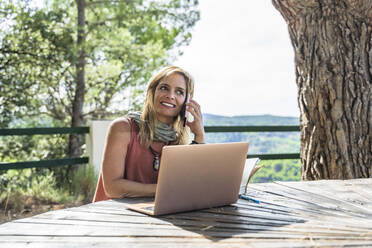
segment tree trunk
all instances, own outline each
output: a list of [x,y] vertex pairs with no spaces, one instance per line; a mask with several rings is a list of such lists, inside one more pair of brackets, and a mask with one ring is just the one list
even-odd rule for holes
[[[76,84],[75,93],[72,105],[72,110],[71,127],[78,127],[84,125],[83,109],[85,90],[85,51],[84,45],[85,41],[85,9],[86,5],[85,0],[76,0],[78,14],[77,19],[78,23],[77,28],[77,40],[78,56],[76,66]],[[80,157],[82,153],[81,145],[82,143],[81,135],[75,134],[71,134],[69,142],[69,157]]]
[[298,88],[298,101],[301,113],[300,119],[301,131],[301,149],[302,175],[303,180],[367,178],[372,176],[372,67],[372,0],[366,0],[276,0],[272,0],[273,5],[278,9],[287,23],[290,36],[295,53],[296,81]]

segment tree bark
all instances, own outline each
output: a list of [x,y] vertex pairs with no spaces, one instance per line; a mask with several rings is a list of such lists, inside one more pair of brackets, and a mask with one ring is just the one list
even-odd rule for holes
[[372,176],[372,66],[372,0],[367,0],[272,0],[273,5],[283,16],[287,24],[295,55],[296,82],[298,87],[298,102],[300,107],[301,145],[302,178],[305,180],[367,178]]
[[[86,4],[85,0],[76,0],[78,16],[77,17],[77,40],[78,56],[76,66],[76,84],[74,97],[72,105],[72,110],[71,127],[78,127],[84,125],[83,108],[84,103],[85,87],[85,67],[86,61],[85,59],[86,55],[84,43],[85,43],[85,10]],[[69,142],[69,157],[80,157],[82,153],[81,145],[82,143],[81,135],[75,134],[71,134]]]

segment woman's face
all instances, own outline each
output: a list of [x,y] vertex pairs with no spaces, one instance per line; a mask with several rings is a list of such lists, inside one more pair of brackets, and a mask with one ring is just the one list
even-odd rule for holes
[[173,73],[166,78],[161,81],[157,86],[155,90],[154,99],[154,106],[158,121],[164,123],[169,124],[173,123],[174,118],[178,115],[181,110],[186,97],[186,84],[185,80],[183,76],[177,73]]

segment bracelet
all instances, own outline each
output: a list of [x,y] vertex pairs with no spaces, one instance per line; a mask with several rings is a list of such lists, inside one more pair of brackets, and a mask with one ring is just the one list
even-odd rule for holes
[[194,140],[192,140],[191,144],[203,144],[205,143],[200,143]]

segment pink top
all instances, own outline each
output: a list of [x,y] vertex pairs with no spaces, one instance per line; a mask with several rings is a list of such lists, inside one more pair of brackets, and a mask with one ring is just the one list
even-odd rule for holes
[[[141,145],[137,135],[139,131],[139,128],[136,123],[132,120],[130,120],[131,129],[131,133],[130,142],[128,146],[126,155],[125,164],[124,179],[126,179],[142,183],[151,184],[157,183],[158,175],[158,171],[154,171],[153,164],[154,156],[149,149]],[[101,171],[98,181],[95,194],[93,200],[95,202],[109,199],[106,195],[103,186],[103,182],[102,173]],[[160,151],[155,151],[158,153]]]

